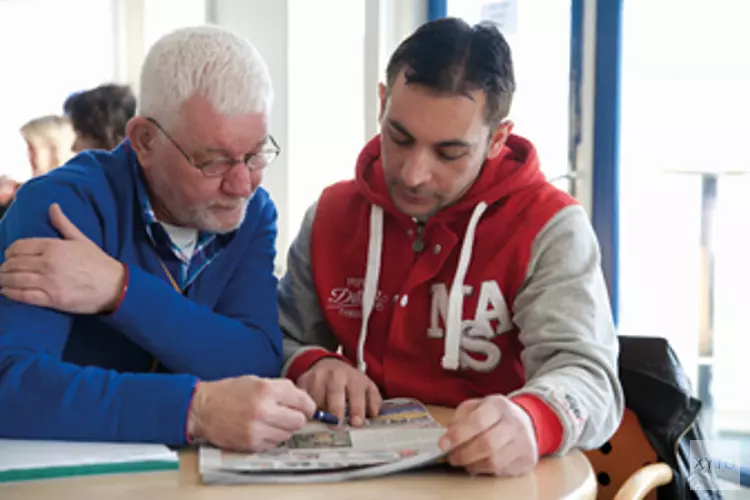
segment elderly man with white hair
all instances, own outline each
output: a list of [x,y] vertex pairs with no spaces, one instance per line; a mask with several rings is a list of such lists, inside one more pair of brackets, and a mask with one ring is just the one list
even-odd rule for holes
[[273,91],[266,63],[248,40],[215,26],[179,29],[153,44],[142,67],[139,113],[128,124],[126,140],[112,152],[90,151],[78,155],[66,165],[24,185],[0,225],[0,335],[0,437],[109,441],[154,442],[179,445],[198,439],[231,449],[256,450],[271,448],[304,425],[316,410],[311,398],[288,381],[278,379],[282,361],[281,333],[278,326],[274,266],[278,213],[268,193],[260,186],[263,171],[281,152],[268,127]]

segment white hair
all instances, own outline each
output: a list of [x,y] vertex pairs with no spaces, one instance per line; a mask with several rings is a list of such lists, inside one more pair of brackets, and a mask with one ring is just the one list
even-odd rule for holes
[[264,112],[269,112],[273,101],[273,89],[268,67],[257,49],[245,38],[227,29],[212,25],[178,29],[160,38],[149,50],[142,67],[140,82],[139,113],[163,121],[175,120],[185,100],[197,94],[205,98],[218,113],[225,116]]

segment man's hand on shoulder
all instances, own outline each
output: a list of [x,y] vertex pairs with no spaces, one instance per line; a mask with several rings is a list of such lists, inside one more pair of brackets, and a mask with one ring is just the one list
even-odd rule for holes
[[0,293],[15,301],[77,314],[95,314],[109,312],[117,306],[125,285],[126,273],[124,265],[108,255],[85,235],[67,218],[58,204],[52,204],[49,213],[51,225],[60,232],[61,238],[31,238],[16,240],[5,252],[5,261],[0,268]]
[[374,416],[378,414],[382,400],[379,390],[373,381],[365,374],[359,371],[343,360],[329,357],[318,361],[297,379],[297,385],[311,395],[319,407],[325,409],[343,421],[348,400],[350,421],[352,425],[357,426],[363,425],[366,416]]
[[187,433],[193,439],[204,440],[216,446],[226,449],[257,452],[267,450],[290,438],[292,433],[302,428],[316,410],[315,402],[305,392],[298,388],[288,379],[264,379],[253,376],[244,376],[211,382],[200,382],[193,397],[187,423]]
[[466,401],[455,410],[454,418],[440,442],[441,448],[449,451],[448,457],[452,466],[465,467],[471,474],[489,474],[499,476],[515,476],[524,474],[532,469],[538,461],[538,451],[534,429],[530,416],[519,406],[505,396],[495,395]]

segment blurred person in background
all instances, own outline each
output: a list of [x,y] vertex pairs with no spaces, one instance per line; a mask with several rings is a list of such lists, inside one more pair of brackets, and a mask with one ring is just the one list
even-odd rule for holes
[[[32,177],[36,177],[44,174],[68,161],[74,155],[73,146],[75,139],[75,133],[69,120],[65,117],[53,115],[47,115],[30,120],[19,129],[27,147],[27,151]],[[21,183],[6,175],[0,175],[0,220],[13,200]]]
[[63,116],[49,115],[32,119],[20,128],[20,132],[27,144],[28,155],[33,177],[44,174],[68,161],[73,155],[73,144],[75,140],[75,133],[69,120]]
[[125,138],[127,122],[136,114],[136,97],[128,85],[104,84],[95,88],[75,94],[68,98],[64,105],[64,112],[71,122],[76,136],[73,149],[76,153],[88,149],[113,150]]

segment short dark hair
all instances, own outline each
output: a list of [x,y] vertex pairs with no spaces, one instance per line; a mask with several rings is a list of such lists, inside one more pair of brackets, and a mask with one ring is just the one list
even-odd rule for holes
[[515,88],[515,80],[510,47],[496,26],[488,22],[482,22],[473,26],[458,18],[442,18],[423,25],[400,44],[389,60],[386,71],[387,85],[389,93],[399,74],[405,70],[406,83],[422,85],[438,92],[464,94],[474,90],[483,90],[486,95],[486,119],[491,126],[495,126],[508,116]]
[[63,107],[65,114],[69,117],[76,132],[93,140],[103,149],[111,150],[125,138],[127,122],[136,114],[136,97],[128,85],[104,84],[92,89],[74,94],[66,100]]

